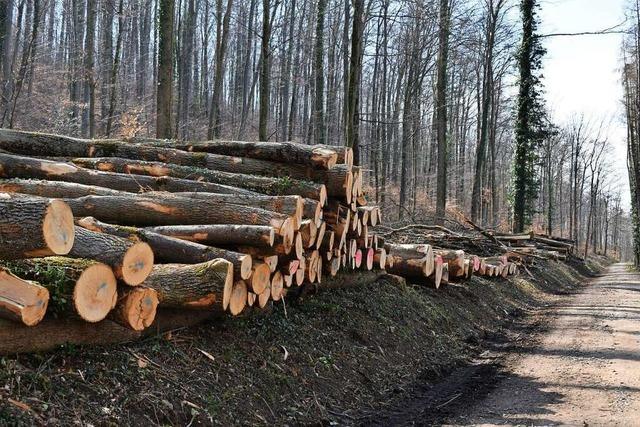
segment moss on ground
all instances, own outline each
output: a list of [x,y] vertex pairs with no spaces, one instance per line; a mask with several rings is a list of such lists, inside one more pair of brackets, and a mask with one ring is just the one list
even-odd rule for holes
[[[49,353],[0,358],[0,424],[32,423],[35,417],[53,424],[89,423],[98,425],[163,424],[252,424],[357,423],[361,414],[372,413],[401,398],[403,392],[417,381],[434,381],[478,352],[480,342],[487,333],[493,333],[501,325],[579,288],[585,279],[576,269],[557,262],[545,262],[508,280],[475,278],[463,284],[446,286],[438,290],[400,282],[388,276],[367,286],[333,290],[309,297],[302,302],[277,303],[269,313],[203,324],[198,327],[150,338],[137,343],[109,348],[65,348]],[[8,397],[28,406],[28,410],[8,401]]]

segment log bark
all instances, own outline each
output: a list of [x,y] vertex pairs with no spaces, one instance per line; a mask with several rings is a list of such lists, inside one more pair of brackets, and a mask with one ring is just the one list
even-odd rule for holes
[[[407,269],[414,272],[410,274],[418,274],[415,269],[418,265],[423,266],[424,270],[423,274],[425,278],[432,274],[434,266],[434,251],[431,245],[425,244],[405,244],[402,245],[385,243],[385,249],[387,252],[387,258],[392,257],[393,270],[394,269],[399,272],[402,271],[396,269]],[[423,262],[407,262],[413,260],[423,260]],[[394,265],[399,262],[399,265]]]
[[453,278],[460,277],[464,276],[464,267],[465,255],[464,251],[460,250],[436,250],[435,253],[443,258],[443,261],[450,265],[448,271],[450,277]]
[[250,158],[303,165],[323,169],[330,169],[337,163],[338,155],[333,149],[322,145],[308,145],[290,142],[261,142],[227,141],[217,140],[202,142],[172,142],[168,144],[164,141],[150,144],[156,146],[164,146],[192,152],[200,152]]
[[41,199],[20,195],[0,193],[0,258],[9,259],[56,255],[66,255],[72,248],[74,240],[73,212],[67,204],[59,200]]
[[166,331],[192,326],[218,314],[207,311],[190,311],[165,309],[159,311],[152,326],[143,331],[135,331],[108,319],[98,323],[93,324],[77,319],[61,319],[45,318],[41,323],[34,327],[29,327],[13,322],[0,319],[0,355],[6,355],[25,353],[41,352],[55,349],[64,344],[104,346],[134,341],[142,337],[150,335],[158,335]]
[[157,292],[153,289],[138,286],[133,288],[121,288],[118,292],[118,301],[113,311],[109,313],[108,318],[135,331],[141,331],[151,326],[156,316],[158,304],[159,302]]
[[269,226],[259,226],[218,224],[216,225],[181,225],[150,227],[145,230],[152,232],[171,237],[194,242],[206,245],[217,246],[224,246],[243,245],[261,247],[270,247],[274,245],[275,237],[275,229]]
[[302,221],[304,204],[304,199],[298,195],[286,196],[251,195],[233,194],[221,194],[202,192],[181,192],[174,195],[191,199],[207,201],[213,203],[227,204],[252,207],[260,208],[268,211],[275,212],[286,215],[295,219],[297,225]]
[[304,205],[303,216],[310,219],[314,222],[317,227],[319,227],[322,221],[323,216],[322,205],[319,201],[309,198],[304,198]]
[[76,216],[93,216],[99,220],[126,225],[147,226],[170,225],[221,224],[234,224],[265,225],[274,227],[281,236],[293,236],[293,221],[289,216],[253,207],[220,203],[214,201],[200,200],[196,203],[189,199],[181,197],[152,197],[140,196],[135,198],[115,196],[87,196],[77,199],[66,199]]
[[316,146],[318,146],[330,149],[336,152],[337,156],[337,164],[342,164],[346,165],[349,169],[353,167],[354,160],[353,149],[349,147],[340,146],[342,147],[327,145],[323,145],[321,144]]
[[21,279],[6,269],[0,267],[0,317],[21,323],[27,326],[34,326],[42,321],[46,313],[49,300],[49,294],[48,290],[37,283]]
[[381,249],[374,250],[374,262],[381,270],[385,270],[386,269],[387,261],[387,254],[385,249],[383,248],[379,248]]
[[118,237],[113,235],[95,232],[76,226],[74,244],[68,255],[74,258],[81,258],[95,260],[110,266],[113,270],[116,277],[131,286],[137,286],[145,280],[152,270],[154,262],[154,255],[150,246],[146,243]]
[[18,276],[30,280],[35,280],[48,290],[50,294],[50,309],[55,313],[64,316],[74,313],[85,321],[94,323],[103,320],[114,307],[117,300],[117,290],[116,279],[110,267],[106,265],[95,261],[58,257],[50,257],[26,260],[10,261],[4,261],[3,266]]
[[223,308],[223,301],[231,296],[233,288],[233,268],[231,263],[223,259],[215,259],[204,263],[194,264],[165,264],[155,265],[149,277],[144,281],[143,286],[149,288],[154,289],[157,293],[160,307],[167,307],[210,310],[217,305]]
[[138,228],[114,225],[101,222],[90,216],[79,220],[78,225],[91,231],[113,235],[128,239],[134,238],[149,244],[153,250],[155,259],[159,262],[164,263],[195,264],[210,261],[218,258],[222,258],[232,263],[234,267],[234,276],[245,279],[251,276],[252,260],[250,255],[243,254],[174,238]]
[[113,140],[86,140],[56,135],[0,129],[0,148],[16,154],[61,157],[115,157],[169,163],[186,166],[191,166],[233,173],[279,177],[287,177],[295,179],[310,179],[319,183],[333,182],[347,174],[352,178],[350,170],[346,167],[336,167],[329,170],[315,170],[305,166],[254,159],[203,153],[195,153],[169,148],[158,147]]
[[152,176],[96,171],[79,167],[72,163],[34,158],[22,156],[0,153],[0,177],[7,178],[27,178],[69,182],[102,187],[126,192],[135,193],[152,190],[157,191],[177,192],[200,191],[204,192],[233,194],[242,193],[246,195],[254,194],[254,192],[217,184],[163,176],[156,177]]
[[291,288],[287,294],[287,299],[298,299],[327,290],[344,288],[349,287],[361,287],[369,285],[381,279],[388,280],[399,286],[403,286],[405,282],[404,278],[389,274],[381,270],[373,270],[371,271],[363,270],[351,272],[341,272],[333,277],[327,277],[321,285],[308,283],[298,288]]
[[50,198],[77,198],[90,195],[123,195],[124,192],[96,186],[60,181],[37,180],[29,179],[0,179],[0,192],[11,193],[18,193]]
[[72,162],[86,168],[129,174],[156,176],[160,177],[165,176],[212,183],[269,195],[297,195],[318,201],[322,205],[326,204],[327,192],[324,184],[288,178],[277,178],[244,174],[237,174],[194,167],[177,165],[161,162],[153,162],[141,160],[112,157],[106,158],[75,158]]

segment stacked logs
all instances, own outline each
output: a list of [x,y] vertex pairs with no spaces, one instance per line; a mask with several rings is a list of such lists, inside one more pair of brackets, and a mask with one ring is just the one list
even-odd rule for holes
[[349,148],[278,142],[245,142],[233,141],[181,142],[158,140],[87,140],[11,130],[0,130],[0,267],[0,315],[33,326],[49,311],[54,316],[66,316],[94,323],[108,318],[139,332],[153,324],[157,312],[164,310],[192,310],[237,315],[250,306],[263,308],[271,301],[280,301],[293,287],[322,285],[323,280],[344,271],[346,279],[359,282],[358,276],[372,270],[386,271],[406,277],[423,278],[437,287],[450,281],[468,279],[472,274],[503,275],[515,273],[515,266],[506,259],[481,259],[459,250],[436,249],[430,245],[400,245],[385,241],[372,230],[382,222],[380,208],[368,204],[363,190],[364,170],[353,165],[353,154]]

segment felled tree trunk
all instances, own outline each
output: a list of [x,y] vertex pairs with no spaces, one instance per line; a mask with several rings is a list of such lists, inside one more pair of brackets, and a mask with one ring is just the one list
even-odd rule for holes
[[277,196],[257,195],[227,194],[229,195],[201,192],[190,192],[182,193],[175,193],[176,196],[199,200],[204,200],[213,203],[227,204],[252,207],[260,208],[268,211],[280,213],[296,219],[298,223],[302,220],[304,204],[304,200],[299,196]]
[[333,169],[326,171],[317,171],[302,165],[205,153],[195,153],[175,149],[111,140],[85,140],[62,136],[0,129],[0,148],[16,154],[61,157],[117,157],[150,161],[156,161],[186,166],[192,166],[234,173],[281,177],[290,177],[296,179],[312,179],[317,181],[327,176]]
[[182,225],[150,227],[146,230],[156,233],[180,239],[213,246],[228,245],[243,245],[261,247],[268,247],[273,246],[275,238],[275,233],[273,228],[269,226],[259,226],[218,224],[216,225]]
[[[178,142],[172,143],[168,146],[182,150],[251,158],[304,165],[322,169],[331,169],[336,163],[338,159],[338,153],[331,148],[321,145],[307,145],[289,142],[256,142],[234,141],[208,141],[204,142]],[[166,145],[166,143],[152,144],[158,146]]]
[[50,308],[63,316],[74,313],[87,322],[97,322],[103,320],[114,307],[117,300],[117,290],[116,279],[110,267],[106,265],[95,261],[60,257],[50,257],[6,262],[2,264],[17,276],[36,281],[49,290],[50,296]]
[[460,250],[438,250],[434,252],[443,257],[443,261],[449,264],[449,276],[453,278],[460,277],[464,276],[464,265],[465,255],[464,251]]
[[122,191],[96,186],[60,181],[36,180],[32,179],[0,179],[0,192],[11,193],[19,193],[49,198],[77,198],[89,195],[123,195]]
[[193,264],[161,264],[155,265],[149,277],[144,281],[143,286],[153,289],[158,293],[159,307],[165,307],[199,309],[211,309],[217,304],[222,308],[222,300],[231,294],[233,285],[233,268],[231,263],[222,259],[215,259],[205,263]]
[[96,260],[112,267],[115,276],[130,286],[136,286],[143,282],[150,273],[154,263],[154,255],[150,246],[146,242],[133,241],[108,234],[95,232],[76,226],[74,245],[69,253],[70,257]]
[[390,273],[402,275],[402,276],[427,277],[431,275],[434,267],[433,260],[434,253],[432,247],[426,244],[420,245],[404,245],[386,244],[385,249],[387,252],[387,259],[391,258],[391,267],[387,269]]
[[118,301],[113,311],[109,314],[109,318],[124,326],[136,331],[141,331],[149,327],[153,322],[156,316],[158,303],[159,303],[156,290],[139,286],[132,288],[121,288],[118,293]]
[[49,294],[48,290],[37,283],[24,280],[19,278],[6,269],[0,267],[0,317],[22,323],[28,326],[33,326],[39,323],[45,316],[49,300]]
[[170,164],[166,163],[113,157],[105,158],[78,158],[71,160],[76,164],[86,168],[95,169],[105,171],[141,175],[160,176],[167,176],[211,183],[233,187],[270,195],[297,195],[319,201],[322,206],[326,203],[327,191],[324,184],[312,182],[305,180],[297,180],[289,178],[279,178],[224,172],[195,167]]
[[173,192],[199,191],[215,193],[223,193],[232,194],[243,193],[247,195],[253,194],[253,192],[217,184],[163,176],[159,177],[97,171],[81,168],[72,163],[48,160],[0,153],[0,176],[7,178],[30,178],[69,182],[96,186],[134,193],[151,190]]
[[280,235],[293,235],[293,221],[289,216],[253,207],[220,203],[214,201],[200,200],[196,203],[192,200],[180,197],[146,197],[142,196],[134,198],[115,196],[87,196],[77,199],[66,199],[76,216],[92,216],[100,220],[127,225],[146,226],[170,225],[213,224],[232,224],[267,225],[275,228]]
[[165,263],[197,264],[220,258],[226,259],[234,265],[234,273],[238,278],[246,279],[250,277],[252,269],[252,259],[250,255],[230,251],[175,238],[138,228],[114,225],[101,222],[91,217],[79,219],[78,225],[92,231],[110,234],[128,239],[135,238],[147,243],[152,247],[156,261]]
[[0,254],[0,258],[9,259],[56,255],[65,255],[71,250],[74,240],[73,214],[69,206],[61,200],[38,199],[20,195],[0,193]]

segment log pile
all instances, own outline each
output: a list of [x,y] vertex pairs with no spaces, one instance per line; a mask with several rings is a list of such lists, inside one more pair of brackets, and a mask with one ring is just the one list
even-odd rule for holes
[[[468,279],[474,274],[493,276],[515,274],[517,267],[507,256],[482,258],[428,239],[411,244],[385,239],[373,230],[381,225],[381,210],[367,202],[363,186],[364,169],[354,166],[351,148],[271,142],[243,142],[233,141],[181,142],[158,140],[87,140],[11,130],[0,130],[0,241],[0,316],[30,326],[38,324],[48,311],[53,318],[76,319],[92,323],[108,319],[137,332],[149,328],[164,309],[237,315],[250,306],[261,308],[303,288],[323,286],[323,281],[335,286],[338,279],[359,284],[361,277],[377,277],[385,271],[439,287],[447,282]],[[539,242],[554,246],[547,239]]]

